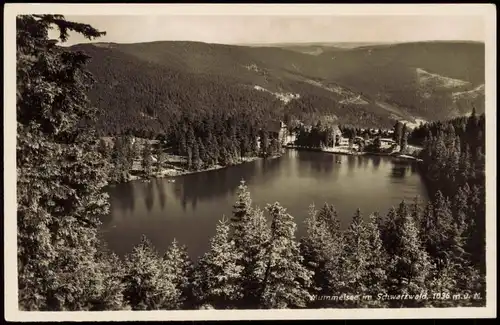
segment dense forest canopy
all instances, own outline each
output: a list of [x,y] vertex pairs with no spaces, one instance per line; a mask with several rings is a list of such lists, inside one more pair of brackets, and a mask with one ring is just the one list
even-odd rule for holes
[[[260,97],[228,83],[220,89],[211,81],[172,74],[124,73],[136,64],[124,65],[123,70],[106,69],[104,75],[120,74],[119,78],[107,80],[108,96],[96,96],[124,114],[114,116],[116,123],[91,124],[100,116],[86,98],[93,83],[85,63],[90,59],[86,54],[55,46],[48,38],[48,30],[52,25],[59,29],[63,42],[71,30],[91,39],[103,34],[88,25],[70,22],[60,15],[25,15],[17,17],[17,198],[19,307],[23,310],[134,310],[234,308],[419,307],[485,306],[485,131],[484,114],[429,124],[410,133],[409,141],[423,141],[421,168],[428,182],[432,199],[428,202],[402,202],[383,217],[375,211],[361,211],[354,208],[350,228],[340,231],[339,218],[334,206],[312,207],[307,222],[307,234],[302,238],[295,238],[296,225],[293,217],[277,201],[262,207],[254,206],[244,181],[240,186],[231,218],[220,221],[205,255],[195,262],[190,259],[183,244],[174,240],[166,252],[158,252],[146,237],[122,260],[116,257],[99,237],[100,218],[108,213],[109,203],[104,189],[113,175],[109,168],[129,164],[128,141],[115,143],[116,153],[103,150],[94,126],[108,132],[169,132],[163,143],[190,157],[192,166],[198,164],[204,151],[204,161],[219,160],[233,154],[255,154],[254,140],[272,115],[276,101],[263,93]],[[133,105],[122,107],[126,100],[146,98],[140,93],[148,87],[158,87],[148,95],[163,93],[154,106],[140,106],[145,116],[171,114],[154,128],[149,124],[133,129],[142,122],[134,121]],[[144,169],[152,168],[151,149],[147,144],[142,151]],[[321,300],[321,296],[358,296],[364,299]],[[144,81],[141,88],[139,83],[114,83],[122,78],[134,78]],[[229,149],[230,153],[211,157],[212,152]],[[157,110],[168,97],[169,110]],[[272,136],[262,143],[272,148]],[[110,51],[109,59],[120,54]],[[259,136],[266,139],[266,131]]]
[[155,135],[169,132],[169,126],[177,123],[181,111],[196,114],[200,111],[229,110],[236,112],[245,111],[252,105],[262,113],[261,119],[270,115],[283,119],[286,114],[314,123],[324,115],[335,116],[340,124],[355,124],[360,127],[391,127],[397,119],[412,121],[415,117],[427,120],[444,119],[470,113],[470,106],[475,105],[480,113],[484,110],[484,43],[466,43],[428,42],[357,48],[341,51],[327,51],[317,56],[300,53],[281,47],[253,47],[209,44],[198,42],[159,42],[128,44],[102,43],[74,45],[70,49],[87,53],[92,59],[88,65],[97,82],[89,94],[92,103],[99,108],[98,129],[103,134],[115,134],[130,131]]

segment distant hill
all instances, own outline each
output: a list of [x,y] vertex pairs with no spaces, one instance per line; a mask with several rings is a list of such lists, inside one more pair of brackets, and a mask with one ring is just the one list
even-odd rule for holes
[[[318,56],[318,60],[323,60],[324,65],[328,67],[328,78],[349,87],[356,89],[370,97],[374,97],[398,106],[412,115],[428,119],[447,118],[469,113],[473,104],[478,111],[484,111],[484,93],[479,92],[471,96],[465,95],[459,99],[452,94],[459,92],[470,91],[484,84],[485,74],[484,55],[484,44],[472,42],[421,42],[389,45],[365,46],[346,51],[337,51],[325,52]],[[429,82],[426,78],[432,74],[435,83]],[[443,81],[455,78],[455,82],[449,83]]]
[[305,117],[328,115],[337,118],[339,122],[363,125],[392,125],[396,118],[411,121],[415,119],[432,120],[468,114],[474,105],[479,113],[484,111],[484,44],[471,42],[428,42],[393,44],[359,44],[350,47],[344,44],[284,44],[269,46],[240,46],[181,41],[156,42],[128,44],[105,43],[79,44],[71,48],[88,53],[92,58],[89,68],[98,82],[90,94],[92,102],[102,111],[101,122],[118,114],[137,117],[148,127],[156,129],[173,114],[177,111],[213,105],[236,110],[252,101],[261,108],[261,114],[266,115]]

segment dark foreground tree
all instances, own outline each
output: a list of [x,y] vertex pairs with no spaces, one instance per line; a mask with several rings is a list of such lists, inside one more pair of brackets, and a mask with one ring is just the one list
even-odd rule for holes
[[171,274],[172,276],[176,291],[177,298],[173,306],[173,309],[189,308],[192,307],[193,301],[192,289],[191,285],[193,273],[193,264],[188,255],[187,248],[183,245],[179,245],[175,238],[163,257],[167,274]]
[[[319,213],[312,204],[308,217],[305,222],[307,233],[300,241],[300,248],[303,259],[303,263],[309,270],[313,272],[312,281],[309,291],[314,298],[318,296],[329,295],[329,285],[328,281],[331,277],[329,271],[330,268],[337,265],[340,253],[340,244],[341,240],[339,232],[332,235],[331,229],[328,227],[330,218],[322,218],[321,215],[325,216],[330,209],[330,205],[326,204]],[[319,301],[314,299],[307,305],[312,308],[317,307],[321,308],[327,306],[324,301]]]
[[[349,227],[345,232],[345,243],[342,250],[339,262],[340,269],[344,271],[338,284],[337,289],[339,293],[365,295],[369,290],[365,286],[365,282],[368,272],[368,261],[370,254],[370,244],[365,223],[363,222],[360,210],[358,209],[355,214]],[[345,301],[343,305],[355,307],[359,306],[360,300],[353,301]]]
[[[415,296],[425,293],[427,288],[427,283],[430,276],[431,266],[430,258],[421,242],[418,228],[411,215],[406,203],[402,201],[397,211],[397,216],[394,232],[393,250],[390,256],[390,268],[388,274],[388,294],[406,294]],[[425,305],[425,300],[412,299],[404,300],[391,301],[391,305],[399,307],[417,307]]]
[[[84,67],[88,57],[80,52],[73,52],[56,45],[57,41],[48,39],[48,30],[52,27],[58,27],[59,33],[58,41],[66,41],[69,30],[78,33],[91,40],[104,34],[85,24],[69,22],[59,15],[21,15],[16,18],[17,84],[17,187],[18,261],[19,307],[23,310],[93,310],[107,294],[105,286],[95,286],[104,280],[102,272],[94,272],[99,268],[97,228],[100,223],[99,217],[108,213],[108,200],[102,189],[106,184],[105,160],[98,149],[98,142],[91,129],[81,127],[83,123],[93,119],[95,110],[89,106],[86,95],[93,80]],[[119,308],[120,301],[115,301],[112,308]]]
[[243,294],[241,290],[239,279],[241,278],[242,267],[236,263],[241,258],[241,254],[236,249],[234,241],[230,240],[229,235],[230,228],[227,220],[222,219],[217,226],[216,233],[212,239],[210,249],[199,261],[194,273],[193,286],[193,290],[195,298],[200,306],[210,305],[212,307],[217,309],[234,308]]
[[240,284],[243,290],[243,296],[240,300],[239,307],[249,309],[258,308],[260,303],[260,298],[262,283],[264,279],[266,266],[265,259],[269,243],[270,231],[265,217],[261,209],[252,207],[252,201],[248,189],[243,180],[242,180],[238,189],[238,197],[237,201],[233,207],[233,214],[231,220],[231,225],[233,230],[232,237],[234,240],[237,251],[241,253],[238,263],[242,268],[242,274],[240,280]]
[[143,235],[141,241],[125,259],[125,269],[124,280],[125,286],[124,295],[126,300],[133,310],[147,310],[170,309],[176,309],[180,305],[181,299],[181,292],[178,288],[178,281],[176,270],[163,260],[158,254],[150,241]]
[[269,248],[266,258],[266,271],[263,283],[262,300],[262,306],[265,308],[291,308],[304,307],[310,302],[312,298],[308,291],[311,283],[312,272],[303,266],[303,258],[300,253],[299,246],[295,239],[296,224],[294,223],[293,218],[278,202],[267,206],[267,209],[272,218],[271,237]]

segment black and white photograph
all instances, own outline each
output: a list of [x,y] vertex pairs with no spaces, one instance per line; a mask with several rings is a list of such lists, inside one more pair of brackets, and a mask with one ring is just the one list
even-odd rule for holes
[[11,319],[102,320],[313,319],[456,317],[496,317],[496,22],[494,5],[384,5],[192,4],[188,5],[116,4],[6,4],[5,17],[4,193],[5,299]]

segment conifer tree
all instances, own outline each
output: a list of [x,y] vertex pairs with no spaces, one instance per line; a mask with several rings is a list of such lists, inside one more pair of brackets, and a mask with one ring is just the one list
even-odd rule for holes
[[242,267],[241,285],[244,293],[240,306],[247,308],[257,308],[260,301],[259,296],[265,270],[264,259],[266,250],[269,243],[269,231],[266,218],[260,209],[252,207],[252,202],[250,194],[244,180],[241,180],[237,193],[238,197],[237,201],[233,207],[233,213],[231,219],[231,237],[235,242],[236,249],[241,253],[241,257],[238,261],[238,265]]
[[94,298],[91,300],[92,306],[89,310],[96,311],[125,310],[130,308],[125,302],[123,293],[125,288],[123,281],[124,272],[123,263],[117,256],[108,249],[106,244],[101,239],[97,257],[97,265],[91,270],[99,275],[94,277],[94,279],[99,279],[97,283],[94,281],[89,287],[91,287],[95,294]]
[[166,166],[167,162],[167,154],[163,151],[159,153],[158,158],[157,166],[158,172],[161,172],[164,168],[168,167]]
[[444,197],[440,190],[435,195],[433,206],[434,206],[434,216],[435,228],[432,233],[433,237],[433,242],[436,244],[435,251],[436,264],[439,270],[446,261],[447,257],[446,256],[449,252],[451,248],[451,240],[453,240],[452,233],[454,230],[452,216],[448,199]]
[[413,219],[420,231],[420,227],[422,216],[422,212],[421,201],[419,197],[417,196],[415,196],[411,205],[410,206],[410,212]]
[[407,148],[408,136],[408,130],[405,122],[402,127],[401,134],[400,147],[400,151],[404,153]]
[[124,295],[126,300],[133,310],[146,310],[175,309],[179,304],[179,299],[180,295],[175,285],[175,275],[166,268],[163,260],[158,254],[149,240],[143,235],[141,241],[125,259],[125,271],[124,280],[125,286]]
[[192,168],[195,170],[200,170],[202,166],[202,161],[200,155],[199,141],[194,141],[193,146],[193,151],[192,164],[193,164]]
[[382,227],[381,232],[383,244],[389,255],[393,255],[395,253],[396,243],[397,243],[396,230],[398,226],[399,218],[398,214],[395,208],[393,206],[388,213],[385,219],[381,223]]
[[125,158],[127,166],[127,170],[132,170],[135,158],[136,158],[136,141],[134,141],[133,137],[129,135],[128,135],[124,137],[124,142]]
[[139,148],[139,143],[137,139],[132,136],[129,137],[130,145],[130,158],[132,163],[137,158],[140,153]]
[[468,198],[470,195],[470,189],[467,183],[464,187],[459,187],[453,199],[452,205],[451,209],[452,209],[453,222],[456,226],[462,235],[466,238],[468,234],[468,230],[472,225],[473,219],[468,216]]
[[338,218],[337,213],[334,206],[330,204],[326,203],[320,210],[317,216],[318,221],[323,223],[327,228],[331,236],[335,237],[339,236],[340,230],[340,222]]
[[401,145],[402,131],[403,125],[401,122],[397,121],[394,127],[394,134],[393,136],[394,142],[395,140],[398,145]]
[[261,155],[265,157],[269,156],[270,142],[269,136],[267,131],[263,131],[261,132],[260,141],[260,147]]
[[[465,292],[457,291],[456,282],[456,275],[451,265],[446,265],[439,270],[433,265],[430,270],[431,270],[431,275],[430,280],[428,286],[428,292],[432,295],[436,294],[440,295],[430,300],[430,305],[433,307],[457,307],[457,301],[452,300],[451,298],[455,293],[460,292],[460,294],[465,294]],[[458,301],[459,304],[462,301]]]
[[481,265],[481,268],[484,269],[484,265],[485,243],[485,203],[484,188],[482,191],[477,185],[473,185],[471,189],[471,194],[469,198],[469,216],[474,217],[474,221],[475,225],[473,231],[471,231],[470,238],[468,246],[468,251],[473,252],[472,258],[477,265]]
[[269,249],[270,233],[266,218],[262,210],[258,208],[254,208],[247,220],[246,217],[242,229],[242,240],[238,248],[242,254],[240,263],[243,267],[241,278],[241,284],[243,292],[240,307],[247,308],[258,308],[260,303],[261,296],[260,296],[266,269],[266,253]]
[[106,142],[102,137],[99,141],[99,145],[98,149],[100,154],[102,155],[104,159],[109,160],[111,159],[111,151],[108,144]]
[[128,180],[129,166],[126,156],[126,150],[124,140],[122,137],[117,137],[114,142],[111,160],[113,167],[111,170],[111,174],[110,176],[113,182],[122,182]]
[[208,153],[206,154],[209,156],[207,164],[208,163],[211,165],[218,163],[219,155],[220,155],[216,140],[212,133],[213,132],[209,132],[207,139],[206,149]]
[[144,144],[142,152],[142,165],[144,172],[146,176],[150,176],[152,173],[153,160],[152,157],[152,150],[151,145],[147,140]]
[[106,288],[102,286],[97,287],[92,284],[103,280],[103,273],[92,271],[98,267],[98,236],[99,217],[108,213],[108,201],[103,189],[106,185],[106,164],[98,148],[98,139],[91,127],[81,128],[79,123],[92,120],[96,109],[90,107],[86,94],[93,81],[84,66],[88,59],[83,53],[69,50],[48,39],[48,31],[52,26],[59,30],[58,41],[67,41],[69,31],[78,33],[88,39],[94,39],[104,34],[88,25],[66,21],[62,15],[18,15],[16,19],[16,38],[17,98],[16,103],[17,125],[17,149],[16,153],[17,185],[18,302],[20,310],[90,310],[100,302],[95,299],[105,299]]
[[[332,234],[327,227],[326,220],[319,218],[319,213],[312,204],[308,217],[305,221],[307,232],[306,236],[302,237],[300,241],[300,249],[303,260],[303,264],[308,269],[313,272],[312,282],[309,291],[312,296],[328,295],[329,291],[329,282],[330,274],[329,269],[337,265],[340,248],[340,238],[336,237],[332,237]],[[325,301],[312,300],[308,307],[326,307]],[[340,236],[340,233],[336,233],[336,236]]]
[[388,270],[390,270],[389,259],[381,238],[380,223],[380,217],[376,214],[372,214],[366,228],[367,241],[368,241],[365,273],[362,280],[365,289],[364,294],[372,297],[373,298],[361,301],[361,306],[370,307],[385,307],[385,302],[376,300],[376,297],[380,294],[387,294],[387,282]]
[[[403,201],[398,212],[403,213],[399,215],[399,221],[395,230],[395,239],[393,252],[390,256],[390,262],[391,268],[388,275],[389,284],[388,289],[388,294],[404,294],[415,295],[425,293],[426,289],[426,282],[430,276],[431,265],[429,257],[422,245],[419,236],[418,228],[414,222]],[[417,300],[401,300],[393,303],[394,306],[398,306],[415,307],[423,305],[425,301]]]
[[252,130],[250,133],[250,155],[253,156],[258,155],[259,148],[258,139],[258,134],[252,126]]
[[436,225],[434,215],[434,207],[432,201],[428,201],[428,202],[423,212],[422,217],[420,221],[420,237],[423,245],[427,252],[433,259],[437,254],[436,249],[437,245],[435,241],[435,237],[434,233],[436,230]]
[[173,280],[177,293],[178,297],[176,301],[177,305],[171,306],[175,309],[179,309],[183,307],[192,307],[193,300],[191,284],[193,272],[193,264],[188,255],[186,247],[178,244],[177,240],[175,238],[163,257],[167,274],[173,274]]
[[228,222],[224,219],[217,224],[216,234],[211,240],[210,250],[200,259],[194,272],[193,285],[193,293],[199,305],[209,304],[216,309],[234,308],[242,297],[241,287],[239,286],[242,268],[237,262],[241,257],[241,253],[236,250],[234,241],[230,240],[229,233],[230,228]]
[[[368,272],[367,267],[368,264],[370,243],[368,241],[368,236],[366,227],[362,219],[361,213],[358,208],[350,225],[345,234],[345,239],[340,259],[340,267],[344,272],[343,276],[340,280],[339,287],[338,285],[339,294],[342,293],[354,295],[364,295],[368,289],[363,285],[365,284],[364,280]],[[361,302],[358,300],[356,301],[345,301],[343,306],[356,306]]]
[[251,197],[246,184],[244,180],[241,180],[237,192],[237,200],[233,207],[233,213],[230,220],[231,220],[232,238],[234,238],[236,244],[239,248],[245,244],[242,242],[243,234],[243,227],[246,222],[248,222],[250,217],[252,213],[252,202]]
[[306,269],[302,264],[303,260],[299,250],[298,244],[295,240],[295,235],[296,225],[293,221],[293,217],[277,202],[273,204],[268,204],[267,209],[272,219],[271,232],[271,240],[268,252],[266,258],[266,271],[263,283],[262,300],[262,306],[265,308],[281,308],[304,307],[311,300],[311,296],[308,292],[312,276],[312,272]]
[[204,144],[201,138],[198,138],[198,145],[200,161],[200,168],[203,168],[204,165],[209,165],[208,163],[209,157]]

